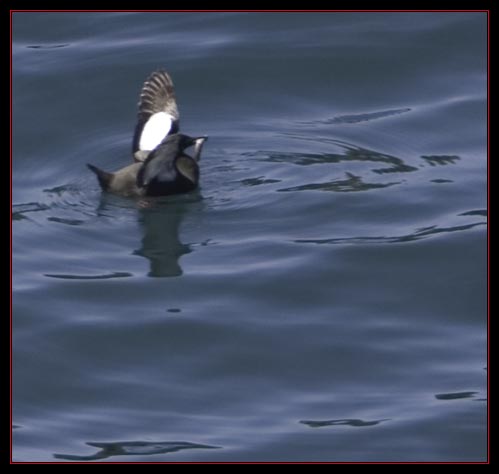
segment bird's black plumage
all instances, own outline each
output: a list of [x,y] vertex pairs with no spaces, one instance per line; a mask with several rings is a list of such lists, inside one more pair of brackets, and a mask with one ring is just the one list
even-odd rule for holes
[[190,191],[197,186],[197,179],[200,174],[195,172],[188,177],[184,175],[178,166],[178,159],[190,160],[195,171],[199,167],[194,159],[188,155],[184,153],[185,149],[195,144],[197,139],[188,136],[183,134],[174,134],[167,136],[157,148],[153,150],[140,169],[137,175],[137,184],[139,188],[145,188],[147,195],[161,195],[172,194]]

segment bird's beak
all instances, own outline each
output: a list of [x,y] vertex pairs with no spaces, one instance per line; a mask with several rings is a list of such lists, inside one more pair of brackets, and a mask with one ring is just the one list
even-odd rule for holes
[[198,160],[199,162],[202,149],[204,143],[208,138],[208,136],[201,136],[203,137],[194,138],[193,141],[194,150],[193,157],[197,162]]

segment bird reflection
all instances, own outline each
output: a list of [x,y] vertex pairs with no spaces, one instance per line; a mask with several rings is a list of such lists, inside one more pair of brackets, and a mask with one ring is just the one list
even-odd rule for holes
[[[179,263],[179,259],[192,251],[190,246],[181,242],[179,236],[179,229],[190,204],[184,198],[165,198],[161,201],[154,201],[139,210],[139,220],[144,232],[141,248],[133,252],[148,259],[151,268],[147,276],[156,277],[172,277],[182,275],[182,269]],[[191,199],[196,197],[195,192]]]
[[179,231],[182,221],[193,205],[201,200],[200,193],[196,191],[185,195],[156,198],[149,198],[139,201],[135,201],[103,193],[97,211],[98,216],[108,216],[112,214],[108,211],[111,206],[134,206],[138,212],[138,221],[143,230],[143,235],[140,248],[133,251],[134,255],[142,256],[149,260],[150,268],[147,276],[156,277],[171,277],[180,276],[183,272],[178,259],[192,251],[190,245],[182,243],[179,237]]

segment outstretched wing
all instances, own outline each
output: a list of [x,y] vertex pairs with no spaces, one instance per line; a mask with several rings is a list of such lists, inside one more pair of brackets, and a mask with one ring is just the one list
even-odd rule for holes
[[147,153],[136,153],[142,151],[151,151],[158,146],[167,135],[178,131],[179,127],[179,115],[175,97],[173,82],[167,72],[160,70],[152,73],[143,85],[138,106],[138,120],[135,129],[132,148],[133,155],[136,161],[142,161],[147,155]]

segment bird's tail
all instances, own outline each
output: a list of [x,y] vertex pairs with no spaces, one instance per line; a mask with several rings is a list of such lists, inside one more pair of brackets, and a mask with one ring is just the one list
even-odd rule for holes
[[101,187],[104,191],[108,190],[112,177],[112,173],[107,172],[91,164],[87,164],[87,167],[96,174],[97,178]]

